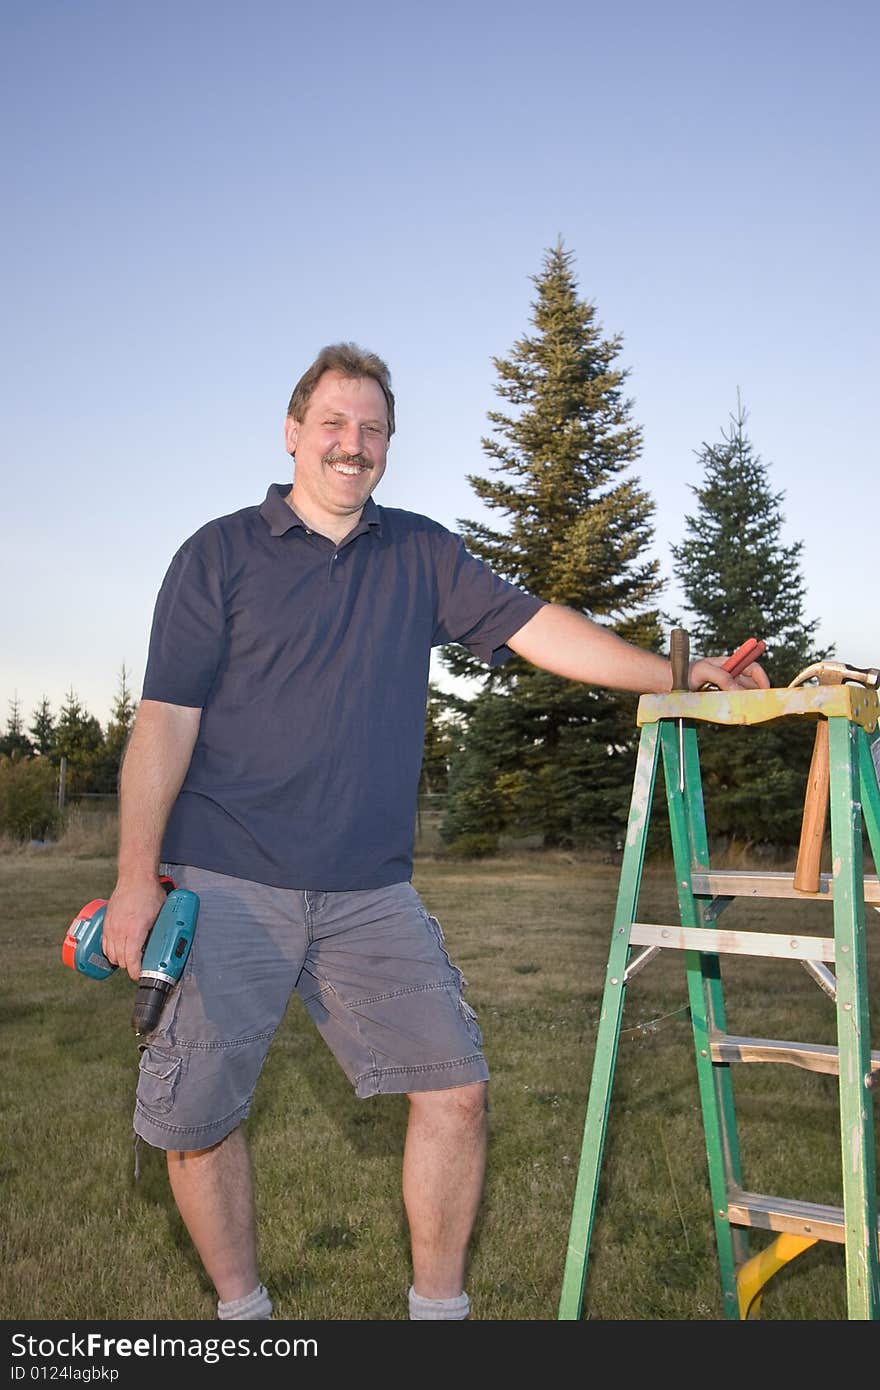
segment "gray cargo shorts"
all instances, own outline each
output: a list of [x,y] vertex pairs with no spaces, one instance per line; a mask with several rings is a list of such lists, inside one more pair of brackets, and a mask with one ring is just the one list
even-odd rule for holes
[[439,922],[427,911],[409,882],[373,890],[333,892],[282,889],[189,866],[164,864],[161,871],[199,896],[199,915],[190,953],[181,980],[170,994],[156,1029],[142,1044],[134,1120],[134,1132],[150,1144],[166,1150],[197,1150],[218,1143],[247,1116],[266,1054],[295,989],[359,1097],[450,1088],[489,1079],[477,1017],[463,997],[464,978],[448,956]]

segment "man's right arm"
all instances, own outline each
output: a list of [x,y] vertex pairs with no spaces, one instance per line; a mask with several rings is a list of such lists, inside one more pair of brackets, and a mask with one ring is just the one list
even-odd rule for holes
[[117,882],[105,912],[101,946],[108,959],[126,970],[134,981],[139,978],[144,943],[166,897],[158,876],[162,840],[168,818],[187,772],[199,729],[202,709],[145,699],[141,700],[122,764],[120,779],[119,849]]

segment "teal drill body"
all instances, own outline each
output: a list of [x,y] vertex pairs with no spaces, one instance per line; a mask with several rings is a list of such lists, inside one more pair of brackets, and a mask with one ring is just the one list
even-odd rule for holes
[[[199,898],[193,891],[171,887],[145,943],[132,1021],[136,1034],[148,1033],[154,1028],[166,996],[180,978],[188,956],[198,916]],[[62,952],[63,961],[73,969],[94,979],[104,980],[117,969],[104,954],[102,948],[102,930],[107,900],[95,900],[83,907],[68,929]]]

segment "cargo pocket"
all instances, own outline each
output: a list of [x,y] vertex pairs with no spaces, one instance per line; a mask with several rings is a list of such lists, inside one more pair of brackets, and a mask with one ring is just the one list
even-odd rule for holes
[[470,1037],[475,1047],[481,1049],[483,1045],[482,1032],[478,1022],[476,1012],[463,996],[463,991],[467,988],[468,982],[462,972],[450,958],[441,924],[436,917],[424,911],[424,917],[442,950],[454,978],[454,988],[459,1011],[463,1019]]
[[476,1012],[468,1002],[459,993],[459,1007],[463,1017],[470,1036],[476,1048],[482,1048],[483,1044],[482,1032],[478,1022]]
[[468,982],[461,971],[450,958],[446,944],[444,932],[438,919],[434,916],[421,909],[424,918],[442,951],[445,959],[458,984],[460,989],[466,989]]
[[175,1090],[183,1059],[148,1045],[143,1048],[139,1066],[140,1075],[137,1090],[137,1097],[144,1110],[154,1115],[165,1115],[171,1110]]

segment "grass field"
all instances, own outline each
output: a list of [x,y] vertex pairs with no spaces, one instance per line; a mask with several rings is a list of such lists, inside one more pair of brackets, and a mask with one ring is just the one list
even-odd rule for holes
[[[136,1180],[130,1120],[138,1053],[130,1022],[134,986],[119,974],[100,984],[62,967],[59,949],[69,921],[83,902],[109,894],[114,878],[112,857],[37,850],[0,856],[0,888],[5,956],[0,1318],[6,1319],[211,1319],[215,1300],[169,1197],[161,1154],[142,1145]],[[617,866],[558,855],[524,853],[475,864],[420,857],[414,883],[444,927],[451,954],[466,974],[492,1069],[490,1158],[468,1280],[474,1319],[556,1320],[598,1012],[617,886]],[[403,1319],[409,1278],[408,1247],[398,1183],[407,1103],[395,1097],[358,1102],[295,1000],[273,1045],[248,1125],[256,1169],[262,1273],[283,1319]],[[718,1320],[722,1314],[682,959],[667,952],[640,974],[628,990],[583,1317],[598,1320]],[[752,1190],[831,1204],[841,1202],[836,1080],[788,1066],[739,1067],[734,1076],[745,1183]],[[834,1043],[834,1007],[799,965],[732,958],[724,973],[730,1032]],[[825,1244],[812,1248],[775,1277],[764,1295],[763,1318],[781,1321],[846,1318],[844,1248]],[[730,907],[724,923],[755,928],[831,934],[829,906],[766,901]],[[677,922],[671,868],[646,871],[639,919]],[[880,915],[870,911],[871,989],[880,1002]]]

